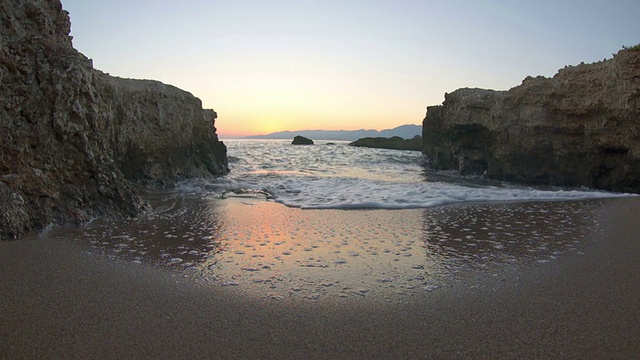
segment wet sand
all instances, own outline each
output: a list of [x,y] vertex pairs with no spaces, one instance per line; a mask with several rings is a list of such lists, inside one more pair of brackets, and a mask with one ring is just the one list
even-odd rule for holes
[[[506,267],[491,262],[456,277],[456,281],[432,291],[422,291],[399,297],[376,296],[375,291],[358,301],[316,301],[294,296],[273,300],[243,292],[242,287],[208,286],[183,271],[173,271],[165,267],[134,264],[127,258],[102,255],[81,242],[49,237],[0,244],[0,357],[5,358],[418,358],[632,358],[640,356],[640,264],[640,198],[609,200],[600,211],[602,233],[583,234],[575,251],[562,251],[555,261],[512,264]],[[284,216],[316,217],[315,213],[269,204],[269,211]],[[349,221],[368,221],[371,212],[348,211]],[[375,215],[392,218],[413,212],[402,210]],[[555,251],[540,255],[541,246],[524,251],[537,251],[535,256],[554,256]],[[506,253],[519,259],[527,256],[515,250]],[[321,216],[342,215],[346,213],[328,211]],[[450,230],[451,241],[458,237]],[[557,232],[558,237],[572,236]]]

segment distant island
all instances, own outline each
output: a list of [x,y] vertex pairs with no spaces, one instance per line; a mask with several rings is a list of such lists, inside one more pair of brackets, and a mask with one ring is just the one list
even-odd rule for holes
[[386,137],[390,138],[395,136],[405,139],[411,139],[418,135],[422,135],[422,126],[409,124],[396,127],[392,129],[388,129],[380,131],[376,130],[367,130],[363,129],[357,130],[312,130],[286,131],[276,132],[264,135],[247,136],[246,139],[291,139],[295,136],[299,135],[308,138],[317,140],[353,141],[361,138],[370,137]]

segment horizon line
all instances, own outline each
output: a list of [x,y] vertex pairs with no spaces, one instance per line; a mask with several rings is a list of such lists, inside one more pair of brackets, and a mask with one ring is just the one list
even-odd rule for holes
[[337,132],[345,132],[368,131],[376,131],[378,132],[395,129],[399,127],[410,125],[418,126],[422,126],[422,124],[405,123],[394,127],[381,129],[367,128],[362,128],[349,130],[345,129],[306,129],[286,130],[282,130],[274,131],[269,133],[251,134],[242,134],[230,132],[224,132],[217,128],[217,133],[218,137],[224,137],[243,138],[255,136],[267,136],[287,132],[297,132],[314,131]]

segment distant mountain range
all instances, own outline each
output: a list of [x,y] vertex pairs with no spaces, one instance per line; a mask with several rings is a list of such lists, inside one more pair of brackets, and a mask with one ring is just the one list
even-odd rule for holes
[[257,135],[245,137],[249,139],[292,139],[297,135],[303,136],[315,140],[338,140],[352,141],[367,137],[389,137],[398,136],[405,139],[410,139],[418,135],[422,135],[422,125],[403,125],[392,129],[388,129],[380,131],[376,130],[367,130],[363,129],[357,130],[312,130],[286,131],[276,132],[264,135]]

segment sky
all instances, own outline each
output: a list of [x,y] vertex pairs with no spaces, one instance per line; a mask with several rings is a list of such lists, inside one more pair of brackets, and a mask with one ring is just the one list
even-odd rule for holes
[[640,43],[640,0],[494,0],[431,1],[427,0],[241,0],[217,1],[195,0],[112,0],[108,1],[62,0],[63,6],[70,13],[74,47],[93,60],[95,68],[120,77],[158,80],[187,90],[202,100],[204,108],[213,108],[218,114],[216,125],[221,138],[288,130],[321,129],[328,130],[387,129],[406,124],[421,124],[428,106],[441,104],[445,94],[466,86],[504,90],[519,85],[526,76],[551,76],[566,65],[594,62],[609,58],[622,47]]

